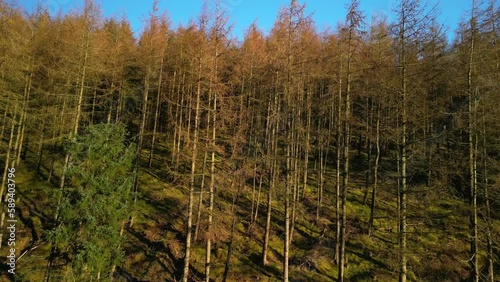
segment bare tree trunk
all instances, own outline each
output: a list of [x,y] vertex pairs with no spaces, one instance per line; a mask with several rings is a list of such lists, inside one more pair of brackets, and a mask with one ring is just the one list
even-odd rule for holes
[[470,242],[471,256],[470,262],[471,274],[471,280],[475,282],[479,282],[479,277],[478,242],[477,210],[477,180],[476,167],[477,159],[476,161],[477,153],[477,137],[475,125],[476,111],[477,103],[472,83],[472,76],[474,61],[474,55],[475,19],[474,17],[475,1],[473,1],[472,8],[472,15],[470,23],[471,25],[471,39],[469,51],[469,68],[467,74],[467,89],[469,104],[469,122],[468,126],[469,144],[469,163],[470,185],[470,197],[469,202],[471,211],[470,218],[470,234],[471,238]]
[[201,104],[200,106],[201,94],[201,85],[202,59],[201,54],[199,59],[198,74],[198,79],[196,95],[195,113],[194,136],[192,147],[191,170],[189,189],[188,215],[187,218],[187,227],[185,247],[185,252],[183,273],[182,282],[189,282],[189,271],[191,251],[192,223],[195,185],[196,169],[198,146],[199,127]]
[[[255,204],[256,200],[255,196],[256,190],[257,167],[257,163],[255,163],[254,166],[252,180],[252,188],[251,203],[251,207],[250,220],[249,231],[253,225],[254,221],[254,216],[256,207]],[[256,159],[256,150],[254,150],[254,159]]]
[[341,204],[342,212],[340,236],[340,246],[338,272],[338,282],[344,282],[345,268],[347,260],[345,252],[346,242],[347,216],[347,211],[346,207],[347,203],[347,197],[349,174],[349,160],[351,116],[351,79],[352,73],[351,69],[354,52],[351,48],[356,35],[356,29],[360,23],[360,13],[358,9],[359,5],[358,0],[352,0],[349,9],[347,17],[347,22],[349,23],[347,32],[347,48],[346,75],[346,85],[345,108],[343,124],[344,143],[343,146],[343,161],[342,186],[341,195],[342,199]]
[[[192,111],[190,110],[187,113],[187,127],[185,133],[185,141],[183,142],[187,142],[187,144],[183,144],[181,145],[186,146],[191,143],[191,139],[192,123],[191,118],[192,120]],[[188,103],[187,109],[191,109],[193,108],[193,98],[190,94],[188,97],[187,105]]]
[[162,84],[162,79],[164,58],[163,53],[163,51],[161,56],[160,63],[160,70],[158,82],[158,87],[156,99],[155,113],[154,117],[154,121],[150,151],[148,163],[148,167],[151,168],[153,159],[154,149],[156,138],[156,133],[158,124],[159,114],[159,110],[161,94]]
[[[269,244],[271,223],[272,203],[272,191],[274,190],[275,182],[277,178],[278,172],[276,156],[277,152],[277,141],[276,134],[278,123],[276,115],[279,113],[280,109],[277,89],[275,89],[275,93],[273,101],[270,100],[269,104],[267,122],[269,130],[267,138],[268,140],[267,152],[268,156],[267,160],[268,164],[269,176],[268,175],[269,181],[267,199],[267,211],[265,233],[264,237],[264,241],[262,253],[262,262],[264,266],[268,264],[267,257],[268,250]],[[275,84],[277,84],[277,78],[278,74],[277,72]]]
[[371,180],[372,166],[372,143],[369,136],[370,136],[372,123],[372,107],[370,104],[370,99],[368,96],[366,106],[367,106],[366,121],[366,128],[367,150],[367,170],[365,174],[365,189],[363,201],[363,205],[366,205]]
[[483,170],[484,178],[483,176],[484,186],[484,197],[486,213],[486,237],[487,249],[488,271],[488,282],[494,282],[494,256],[492,236],[491,210],[490,206],[489,187],[489,182],[487,162],[486,140],[486,127],[484,113],[482,119],[483,127],[483,153],[482,151],[483,157],[482,159],[483,163]]
[[345,110],[345,119],[343,122],[344,143],[343,146],[343,166],[342,179],[341,202],[341,222],[340,239],[339,262],[339,272],[338,281],[340,282],[344,281],[345,255],[346,233],[346,227],[347,222],[346,213],[347,195],[349,168],[349,161],[350,127],[349,122],[350,124],[350,59],[349,57],[347,67],[346,89]]
[[401,129],[402,127],[400,146],[400,163],[401,167],[399,176],[401,183],[399,194],[399,251],[400,266],[399,275],[399,282],[406,282],[407,278],[407,267],[406,246],[407,242],[406,237],[406,233],[407,223],[406,218],[407,206],[406,208],[407,200],[407,177],[406,173],[407,165],[407,115],[406,116],[407,108],[407,96],[406,51],[406,24],[407,26],[406,17],[406,3],[401,4],[401,11],[402,19],[399,37],[400,44],[401,74]]
[[[291,171],[291,158],[292,158],[291,154],[290,141],[287,147],[287,153],[286,168],[287,172],[286,176],[285,199],[285,226],[284,249],[283,273],[283,282],[288,282],[289,272],[289,259],[290,237],[290,203],[289,203],[291,180],[290,169]],[[289,120],[289,124],[291,123]]]
[[[216,135],[216,121],[217,99],[217,93],[214,93],[213,102],[212,126],[211,151],[210,183],[209,188],[209,207],[208,211],[207,234],[206,251],[205,276],[206,282],[209,282],[210,278],[211,254],[212,233],[213,215],[214,206],[215,176],[215,157]],[[234,231],[235,219],[233,219],[232,233],[231,238],[231,243],[230,247],[232,247],[232,239],[234,236]],[[228,250],[228,260],[231,255]]]
[[133,193],[132,214],[130,218],[129,225],[130,229],[132,227],[135,219],[134,210],[137,202],[138,194],[138,180],[139,176],[141,155],[142,147],[144,140],[146,121],[147,108],[149,92],[150,82],[150,75],[151,71],[150,66],[147,66],[144,81],[144,87],[142,101],[142,110],[140,127],[138,136],[134,168],[135,172],[133,189]]
[[111,86],[110,84],[111,91],[107,94],[111,96],[110,100],[108,103],[107,108],[108,106],[108,111],[106,123],[109,124],[111,123],[112,115],[113,115],[114,99],[114,95],[113,95],[115,87],[114,76],[115,76],[113,71]]
[[[487,248],[488,270],[488,282],[494,282],[495,275],[494,274],[494,264],[495,260],[493,247],[492,232],[493,227],[492,222],[490,201],[489,190],[489,181],[487,161],[488,156],[486,146],[487,143],[486,138],[487,134],[486,129],[485,115],[483,114],[482,120],[483,126],[483,157],[484,179],[484,191],[486,214],[487,226],[486,230]],[[491,22],[492,28],[491,33],[496,36],[497,30],[495,24],[495,0],[490,1]],[[497,37],[493,36],[493,45],[498,47],[497,42]],[[496,76],[498,81],[498,74],[497,76]]]
[[[293,172],[293,189],[291,214],[290,233],[290,245],[292,245],[296,219],[297,211],[296,213],[298,203],[299,183],[299,177],[300,173],[299,164],[299,143],[297,134],[295,134],[295,141],[293,142],[294,146],[293,150],[294,150],[293,157],[294,155]],[[300,114],[299,119],[300,121]]]
[[476,9],[475,5],[475,1],[472,2],[472,15],[470,20],[471,36],[469,51],[468,73],[467,80],[468,108],[468,136],[469,158],[469,171],[470,193],[469,206],[470,204],[470,246],[471,256],[470,260],[471,276],[471,281],[475,282],[479,282],[478,249],[478,237],[477,214],[477,187],[476,164],[476,158],[477,136],[475,130],[475,115],[476,103],[473,88],[473,80],[472,76],[474,60],[475,28],[475,19],[474,10]]
[[[320,150],[319,155],[320,153],[319,162],[319,171],[318,188],[317,203],[316,218],[316,222],[319,223],[321,212],[322,203],[323,199],[324,181],[325,161],[324,163],[325,158],[324,147],[322,143],[320,146]],[[321,142],[323,142],[323,137],[321,137]]]
[[[271,166],[269,169],[269,184],[267,198],[267,209],[266,224],[265,231],[263,248],[262,255],[263,263],[264,267],[268,263],[267,258],[268,249],[270,237],[271,220],[272,206],[272,192],[274,189],[275,181],[277,173],[276,163],[275,156],[273,156],[271,162]],[[275,130],[273,126],[271,137],[274,140]],[[273,140],[270,141],[273,143],[271,150],[274,150],[275,146],[274,143],[276,142]]]
[[[209,148],[206,146],[205,148],[202,167],[200,191],[198,205],[196,220],[195,226],[194,239],[196,242],[197,240],[199,231],[199,227],[201,218],[201,212],[203,205],[205,185],[205,174]],[[207,120],[206,141],[210,140],[210,129],[211,117],[210,112],[212,111],[209,111],[207,115]],[[210,107],[212,96],[211,90],[209,90],[209,103],[208,107]],[[215,128],[212,129],[215,130]],[[214,126],[216,125],[211,125]]]
[[323,187],[322,188],[323,183],[322,182],[323,178],[322,174],[323,170],[322,171],[323,161],[323,137],[321,131],[322,124],[321,117],[319,119],[317,131],[318,140],[319,144],[317,149],[319,150],[318,152],[319,156],[317,157],[319,162],[318,172],[317,177],[318,175],[317,185],[316,206],[316,218],[315,220],[317,225],[319,222],[320,213],[322,198],[321,200],[321,195]]
[[31,65],[28,69],[28,73],[26,80],[24,93],[22,110],[21,115],[20,129],[19,142],[17,150],[16,163],[17,164],[20,162],[22,150],[23,150],[24,136],[24,134],[26,126],[26,122],[28,114],[29,106],[29,100],[31,92],[32,78],[33,73],[32,72],[32,68]]
[[[208,148],[204,151],[204,156],[203,160],[201,177],[202,177],[199,194],[198,202],[198,206],[195,224],[194,239],[194,241],[198,241],[199,227],[201,223],[201,211],[203,207],[205,180],[206,176],[205,178],[206,165],[208,157]],[[209,132],[208,130],[207,133]]]
[[304,173],[302,189],[302,199],[304,199],[307,188],[308,172],[309,155],[310,147],[310,142],[311,120],[311,114],[312,110],[311,95],[309,89],[306,93],[307,97],[306,98],[307,122],[306,129],[306,137],[304,163]]
[[[174,147],[177,146],[176,153],[175,167],[175,171],[178,171],[179,167],[180,159],[180,153],[181,143],[183,132],[183,116],[184,110],[183,112],[184,102],[184,97],[183,93],[187,93],[183,91],[182,92],[178,92],[181,97],[180,107],[180,111],[178,125],[179,123],[178,135],[177,144],[174,144]],[[183,88],[184,86],[185,78],[185,74],[184,72],[182,82]],[[188,109],[192,109],[191,108],[189,103]],[[190,130],[189,126],[188,128],[188,132]],[[191,101],[190,97],[188,101]]]
[[[174,165],[174,160],[176,159],[177,149],[176,151],[177,138],[179,130],[179,116],[182,103],[181,102],[181,98],[179,93],[180,89],[180,84],[177,88],[177,95],[172,100],[175,104],[175,117],[173,117],[174,123],[173,127],[174,131],[173,135],[172,150],[170,163]],[[174,97],[176,80],[177,70],[175,70],[172,85],[172,97]],[[168,140],[166,143],[168,144]]]
[[400,229],[399,239],[400,255],[400,271],[399,282],[405,282],[407,273],[406,242],[406,231],[407,225],[406,218],[407,206],[406,208],[407,188],[406,170],[407,168],[407,151],[406,134],[407,130],[406,125],[406,78],[405,67],[403,64],[403,79],[402,110],[402,129],[400,151],[400,158],[401,170],[400,174],[401,184],[401,188],[399,196],[400,198],[400,223],[399,221]]
[[374,180],[372,191],[372,193],[370,211],[370,215],[368,231],[368,235],[370,236],[373,234],[374,224],[374,215],[376,203],[376,194],[378,182],[378,172],[380,156],[380,103],[377,107],[376,133],[376,157],[374,167],[373,182]]
[[[340,215],[340,201],[341,179],[341,175],[342,143],[341,136],[342,120],[341,115],[342,117],[342,63],[340,65],[339,80],[339,86],[338,103],[337,114],[336,143],[336,186],[335,205],[336,213],[335,217],[336,225],[336,232],[334,261],[338,264],[340,260],[340,235],[341,231],[340,222],[341,222]],[[340,61],[342,62],[342,56]]]

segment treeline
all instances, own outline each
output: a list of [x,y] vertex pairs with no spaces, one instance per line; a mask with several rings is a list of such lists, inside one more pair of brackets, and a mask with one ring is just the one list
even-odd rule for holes
[[[190,281],[192,247],[201,237],[206,246],[204,277],[209,281],[215,228],[225,227],[233,238],[240,222],[250,231],[260,225],[261,263],[267,265],[274,218],[279,218],[282,225],[283,281],[288,281],[290,259],[298,222],[313,214],[317,226],[323,226],[325,216],[332,218],[334,242],[331,258],[338,266],[338,281],[343,281],[346,262],[346,237],[351,226],[348,220],[348,195],[353,187],[364,189],[364,202],[371,210],[362,231],[372,236],[377,230],[377,195],[381,187],[392,194],[397,206],[392,217],[396,224],[399,282],[414,272],[407,267],[411,213],[419,208],[409,204],[431,193],[461,199],[470,214],[469,255],[457,259],[468,261],[470,281],[494,281],[494,270],[498,268],[498,237],[492,222],[499,217],[500,122],[499,117],[499,11],[494,1],[480,5],[473,1],[451,44],[447,42],[445,29],[438,21],[435,7],[425,7],[417,0],[401,0],[394,11],[396,18],[390,23],[383,17],[373,17],[369,23],[355,0],[347,7],[345,21],[334,29],[319,33],[312,19],[296,0],[281,9],[270,33],[266,36],[254,23],[247,31],[241,44],[232,38],[229,18],[216,1],[214,10],[206,6],[196,20],[174,30],[155,2],[143,31],[136,40],[127,19],[103,18],[100,9],[90,0],[78,11],[52,16],[42,6],[29,14],[3,0],[0,4],[0,74],[1,156],[3,165],[2,192],[4,196],[7,169],[29,158],[40,173],[60,189],[65,188],[65,174],[73,162],[62,145],[90,125],[105,123],[124,123],[136,143],[135,170],[139,172],[151,169],[164,171],[164,181],[185,188],[185,229],[183,281]],[[135,204],[140,191],[144,189],[136,177],[130,201]],[[215,209],[225,209],[229,217],[215,218]],[[231,199],[229,208],[217,203],[223,198]],[[232,247],[230,243],[225,275],[229,270]],[[333,187],[333,195],[324,195],[326,185]],[[247,207],[248,218],[241,218],[241,207]],[[135,210],[127,223],[130,229],[134,224]],[[88,276],[98,275],[89,267]]]

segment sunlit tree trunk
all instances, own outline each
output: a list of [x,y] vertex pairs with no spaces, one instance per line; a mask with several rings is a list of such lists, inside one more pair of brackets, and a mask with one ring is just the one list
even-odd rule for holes
[[[212,126],[211,147],[210,173],[209,196],[208,218],[207,225],[207,233],[206,252],[205,273],[205,277],[206,282],[209,282],[210,278],[211,254],[212,232],[214,205],[215,181],[215,163],[216,129],[216,121],[217,99],[217,95],[218,94],[214,93],[213,102]],[[234,235],[234,225],[232,228],[233,237]],[[233,225],[235,224],[233,221]]]
[[33,74],[32,65],[33,63],[31,57],[30,59],[29,66],[27,72],[24,93],[22,109],[21,115],[19,139],[17,151],[16,164],[20,163],[21,155],[23,149],[25,130],[27,121],[29,106],[29,101],[31,92],[32,84],[32,78]]
[[336,224],[335,241],[335,248],[334,261],[338,264],[340,261],[340,249],[341,217],[340,203],[341,179],[341,171],[342,149],[343,144],[342,135],[342,105],[343,101],[342,96],[343,94],[342,74],[342,47],[341,49],[339,79],[339,83],[338,102],[337,109],[336,132],[336,183],[335,206],[335,220]]
[[[268,133],[267,140],[268,143],[267,148],[268,154],[267,158],[268,168],[268,181],[267,206],[266,224],[264,237],[264,241],[262,253],[262,262],[264,266],[268,264],[267,255],[269,246],[271,222],[272,204],[272,192],[274,189],[276,180],[278,175],[277,160],[277,149],[278,141],[276,137],[278,123],[277,116],[280,111],[280,104],[279,95],[276,88],[274,94],[274,96],[269,102],[268,115],[267,122],[269,130],[266,132]],[[277,85],[278,73],[276,74],[275,84]]]
[[[147,108],[150,84],[150,73],[151,71],[150,66],[147,66],[144,81],[144,88],[142,98],[142,106],[141,121],[139,131],[137,138],[137,144],[135,164],[134,166],[135,174],[133,189],[133,199],[132,208],[135,208],[137,202],[138,192],[138,181],[139,175],[142,146],[144,138],[146,124],[146,120]],[[132,227],[134,222],[135,216],[133,212],[129,222],[129,227]]]
[[163,66],[164,62],[163,53],[161,55],[159,73],[157,94],[156,97],[156,104],[155,109],[154,120],[152,136],[150,150],[149,158],[148,163],[148,167],[151,168],[153,159],[155,142],[156,140],[156,133],[158,124],[159,114],[159,109],[161,96],[162,86]]
[[381,151],[380,150],[380,104],[378,104],[377,107],[376,133],[376,155],[374,167],[373,181],[370,210],[370,215],[368,231],[368,235],[370,236],[373,234],[374,224],[374,217],[376,202],[376,196],[378,181],[378,174],[380,155]]
[[198,149],[199,127],[200,118],[201,110],[201,104],[202,62],[202,58],[203,52],[201,52],[199,57],[198,74],[198,80],[197,85],[195,106],[194,129],[193,127],[194,135],[192,145],[191,168],[189,186],[188,209],[187,221],[185,245],[185,252],[183,273],[182,282],[189,282],[189,272],[191,253],[192,222],[194,201],[195,180],[196,176],[196,169]]
[[470,247],[471,257],[470,259],[471,281],[475,282],[479,282],[478,249],[477,203],[477,177],[476,173],[477,141],[477,137],[475,125],[475,112],[477,104],[473,86],[473,76],[475,44],[475,10],[475,1],[472,2],[472,13],[470,21],[470,36],[469,57],[467,77],[468,114],[468,133],[469,173],[470,195],[469,201],[470,209]]
[[305,150],[304,157],[304,171],[303,175],[302,194],[302,199],[304,199],[307,188],[308,172],[309,157],[310,147],[310,140],[311,122],[312,110],[311,95],[309,90],[307,90],[306,95],[306,109],[307,113],[306,132],[305,142],[304,149]]
[[346,87],[345,104],[343,126],[343,134],[344,139],[343,146],[343,167],[342,178],[341,201],[341,213],[340,246],[339,254],[338,277],[338,281],[340,282],[344,281],[345,271],[345,266],[347,259],[345,254],[347,221],[347,195],[349,179],[349,159],[351,120],[351,101],[352,67],[354,52],[353,44],[356,44],[355,41],[357,31],[362,21],[362,16],[359,10],[359,4],[358,0],[352,0],[349,7],[347,17],[347,49],[346,72]]

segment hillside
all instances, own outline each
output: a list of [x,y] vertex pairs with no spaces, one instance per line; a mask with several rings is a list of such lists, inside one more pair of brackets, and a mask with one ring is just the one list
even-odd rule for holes
[[[124,258],[123,265],[119,267],[114,281],[178,281],[182,267],[184,231],[184,223],[186,216],[186,189],[172,184],[161,167],[163,161],[159,158],[152,169],[143,169],[140,174],[140,197],[136,207],[137,220],[133,227],[125,229]],[[467,277],[468,235],[468,212],[464,201],[453,197],[436,187],[427,188],[415,187],[409,202],[409,278],[413,281],[465,281]],[[368,204],[363,204],[364,188],[362,183],[354,183],[349,187],[347,213],[348,223],[346,281],[398,281],[397,224],[394,214],[398,211],[394,197],[395,180],[385,179],[380,186],[374,232],[370,237],[366,232],[370,210]],[[1,281],[43,281],[50,249],[45,236],[50,227],[55,204],[48,199],[50,191],[58,187],[43,180],[48,171],[43,170],[41,174],[36,174],[29,159],[18,171],[18,197],[21,222],[18,237],[21,253],[28,252],[18,260],[16,280],[4,279]],[[338,271],[333,259],[335,234],[334,183],[326,183],[320,222],[315,221],[316,202],[310,199],[304,199],[300,202],[291,251],[290,281],[331,281],[336,279]],[[235,208],[237,217],[228,281],[279,281],[282,275],[283,237],[282,209],[276,202],[283,199],[278,191],[275,197],[271,233],[270,264],[264,268],[260,262],[265,224],[263,215],[250,228],[252,186],[246,184]],[[222,183],[228,180],[219,175],[221,186],[215,195],[217,204],[214,216],[214,224],[213,273],[214,281],[220,281],[224,271],[230,239],[232,191]],[[200,229],[199,239],[194,244],[193,275],[190,281],[203,281],[205,231]],[[317,174],[309,176],[306,195],[313,199],[317,189]],[[497,217],[492,223],[495,235],[500,233],[500,221]],[[264,214],[265,206],[261,198],[260,213]],[[335,174],[330,164],[325,173]],[[62,263],[56,266],[56,272],[63,269]],[[54,281],[63,281],[57,276],[53,276]],[[497,235],[493,242],[500,241]]]
[[[447,32],[438,1],[404,0],[394,1],[390,18],[361,9],[373,1],[349,0],[343,8],[335,1],[335,10],[344,11],[343,20],[333,27],[319,28],[304,1],[290,0],[280,8],[268,33],[256,21],[248,27],[241,42],[234,37],[227,0],[206,1],[197,17],[185,25],[174,25],[159,0],[153,3],[140,31],[133,29],[128,17],[107,17],[105,7],[93,0],[84,0],[81,7],[56,14],[43,3],[29,11],[15,1],[0,1],[0,166],[2,170],[0,231],[1,279],[7,281],[79,282],[98,281],[339,281],[423,281],[496,282],[500,272],[500,107],[500,9],[495,1],[472,1],[459,24]],[[452,29],[456,35],[452,43],[447,40]]]

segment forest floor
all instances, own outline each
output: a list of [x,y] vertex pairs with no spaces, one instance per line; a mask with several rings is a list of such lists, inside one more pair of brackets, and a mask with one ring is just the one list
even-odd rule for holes
[[[150,169],[143,168],[140,173],[139,186],[140,193],[135,211],[136,217],[134,226],[125,229],[124,262],[117,270],[117,281],[177,281],[182,273],[185,220],[188,192],[186,187],[172,185],[166,170],[158,162]],[[409,197],[408,264],[410,281],[463,281],[468,275],[468,253],[469,245],[467,204],[439,187],[415,187]],[[385,175],[379,185],[376,206],[374,235],[370,236],[366,233],[370,211],[371,186],[368,200],[364,204],[365,184],[353,181],[349,186],[347,209],[346,281],[397,281],[398,274],[396,181]],[[48,173],[44,168],[38,175],[31,159],[22,163],[16,172],[18,217],[16,249],[18,256],[15,277],[5,275],[7,268],[5,262],[7,246],[1,250],[1,272],[0,281],[43,281],[50,245],[44,237],[51,226],[55,205],[52,195],[57,186],[57,179],[53,178],[52,184],[46,181]],[[337,266],[333,261],[335,245],[335,182],[325,181],[320,220],[316,222],[317,188],[317,174],[312,168],[305,195],[298,207],[290,259],[290,281],[334,281],[337,276]],[[264,267],[260,264],[265,223],[267,189],[262,188],[257,223],[250,226],[252,199],[252,184],[243,187],[235,209],[237,217],[228,281],[280,281],[282,270],[284,228],[282,204],[276,205],[282,198],[279,185],[273,195],[273,212],[268,265]],[[226,261],[232,218],[230,211],[234,194],[223,186],[221,178],[217,189],[213,233],[212,273],[213,281],[221,281]],[[192,281],[202,280],[204,271],[206,213],[202,213],[201,226],[192,253]],[[57,275],[65,268],[56,261],[50,281],[60,281]],[[356,171],[356,165],[364,158],[354,156],[353,161],[353,173],[361,175],[350,179],[363,179],[362,170]],[[325,179],[335,179],[334,165],[327,167]],[[500,222],[497,217],[492,224],[496,234],[500,234]],[[485,247],[480,245],[482,265],[485,265]],[[198,203],[196,199],[194,214],[196,218]],[[485,244],[484,235],[482,231],[480,241]]]

